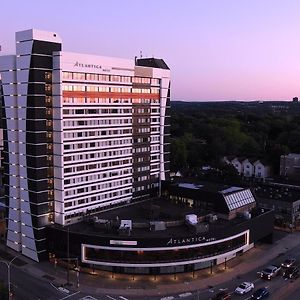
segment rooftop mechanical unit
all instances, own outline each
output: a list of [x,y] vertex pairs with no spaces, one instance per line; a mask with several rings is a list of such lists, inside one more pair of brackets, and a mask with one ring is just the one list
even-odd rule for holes
[[119,232],[119,235],[124,236],[130,236],[132,228],[132,220],[121,220],[121,221],[118,232]]

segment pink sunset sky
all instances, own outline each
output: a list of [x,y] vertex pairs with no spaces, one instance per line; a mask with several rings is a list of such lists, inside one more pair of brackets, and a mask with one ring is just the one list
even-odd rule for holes
[[172,71],[172,100],[198,101],[215,100],[290,100],[295,96],[300,96],[300,0],[253,0],[249,1],[235,0],[192,0],[188,1],[174,0],[153,0],[149,1],[139,0],[112,0],[108,1],[92,0],[53,0],[49,2],[30,0],[23,1],[5,0],[1,3],[0,34],[1,55],[15,53],[14,34],[17,31],[33,28],[57,32],[63,39],[63,50],[68,51],[129,58],[133,58],[142,51],[143,56],[152,56],[164,59]]

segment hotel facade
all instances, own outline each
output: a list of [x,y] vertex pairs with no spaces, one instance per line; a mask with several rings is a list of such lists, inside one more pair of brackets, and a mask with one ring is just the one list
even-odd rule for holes
[[79,222],[86,217],[111,208],[130,204],[159,196],[161,181],[169,179],[169,144],[170,70],[163,60],[154,58],[124,59],[63,52],[61,38],[55,33],[32,29],[16,33],[16,55],[0,56],[0,98],[2,105],[4,152],[4,182],[7,211],[7,246],[38,262],[47,257],[47,245],[46,230],[49,225],[65,226]]

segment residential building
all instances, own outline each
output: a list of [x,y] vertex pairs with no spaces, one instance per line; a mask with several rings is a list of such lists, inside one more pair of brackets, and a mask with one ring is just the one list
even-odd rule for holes
[[254,170],[254,177],[259,178],[265,179],[266,178],[271,177],[271,168],[268,164],[268,163],[263,160],[257,160],[253,162]]
[[227,164],[231,164],[237,170],[238,174],[243,176],[246,177],[254,177],[258,179],[264,179],[271,176],[272,174],[271,168],[269,164],[265,161],[261,159],[240,158],[232,156],[225,156],[222,161],[226,163]]
[[300,226],[300,186],[273,182],[267,182],[269,183],[259,184],[254,188],[254,192],[258,203],[260,207],[268,209],[273,209],[275,213],[275,220],[277,225],[286,226],[291,224]]
[[235,157],[234,159],[233,157],[232,161],[231,159],[229,163],[233,165],[236,169],[239,175],[243,174],[243,165],[242,163],[243,159]]
[[281,155],[280,160],[280,175],[286,177],[295,178],[299,176],[300,176],[300,154],[292,153],[291,153],[287,155]]
[[169,179],[169,139],[170,71],[164,60],[154,58],[124,59],[64,52],[62,48],[62,40],[57,33],[32,29],[16,33],[16,55],[0,56],[0,71],[1,77],[0,94],[3,110],[4,148],[4,180],[6,203],[8,207],[8,222],[7,245],[17,251],[37,261],[47,257],[46,227],[52,224],[66,225],[79,222],[87,216],[112,208],[158,196],[160,192],[161,181]]
[[256,205],[256,201],[254,196],[249,188],[245,188],[207,182],[199,182],[195,183],[186,181],[186,183],[183,178],[179,178],[166,189],[166,195],[175,203],[181,205],[182,203],[191,207],[213,212],[220,218],[230,220],[235,218],[242,212],[251,211]]
[[254,176],[255,172],[253,163],[254,161],[250,159],[246,158],[246,159],[242,161],[242,172],[243,176],[247,177],[251,177]]

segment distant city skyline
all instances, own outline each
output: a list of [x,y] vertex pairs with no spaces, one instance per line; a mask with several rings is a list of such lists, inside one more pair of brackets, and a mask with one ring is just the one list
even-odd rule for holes
[[150,2],[133,0],[129,1],[114,0],[110,1],[64,1],[52,0],[50,6],[38,1],[30,0],[23,4],[16,0],[1,2],[2,15],[0,20],[1,32],[0,37],[1,55],[14,53],[14,32],[31,28],[55,31],[61,36],[64,42],[64,51],[73,51],[91,54],[129,58],[140,55],[160,58],[164,58],[172,71],[172,100],[196,101],[217,100],[290,100],[296,96],[300,96],[300,43],[299,39],[300,21],[298,14],[300,7],[299,1],[293,0],[284,1],[272,0],[261,1],[257,0],[249,1],[230,0],[226,1],[162,1],[154,0]]

